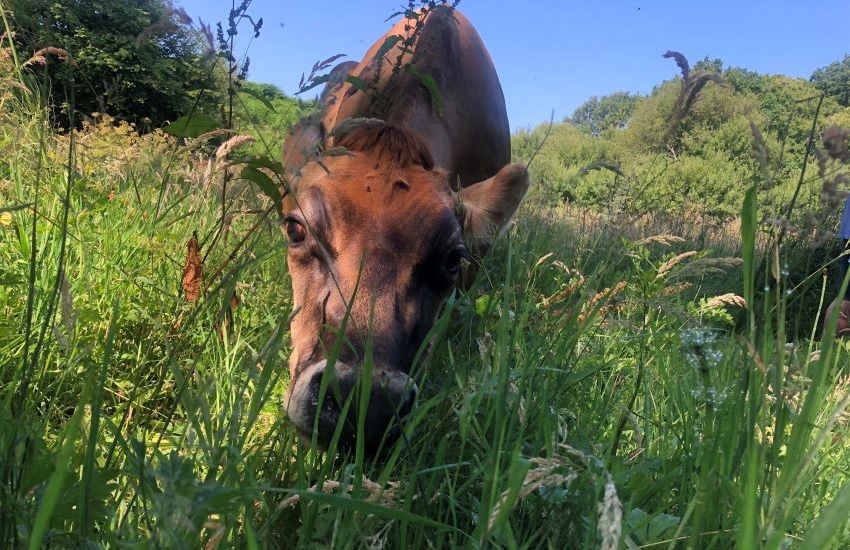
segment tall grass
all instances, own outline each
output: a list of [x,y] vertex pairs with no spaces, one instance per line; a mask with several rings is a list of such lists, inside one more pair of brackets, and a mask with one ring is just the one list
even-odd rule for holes
[[[42,98],[4,80],[0,130],[0,208],[12,217],[0,227],[0,534],[3,546],[283,547],[421,547],[476,546],[535,547],[842,547],[850,543],[848,524],[847,345],[817,338],[816,315],[802,321],[813,336],[787,343],[785,321],[796,315],[790,283],[811,273],[784,273],[788,249],[767,247],[753,192],[744,207],[738,247],[702,234],[698,243],[661,234],[682,227],[620,228],[530,204],[484,262],[473,288],[452,293],[412,374],[422,390],[403,437],[374,460],[359,448],[319,450],[296,437],[281,406],[286,386],[290,300],[284,239],[247,182],[196,177],[205,151],[157,133],[141,139],[109,119],[70,135],[55,135],[48,125]],[[209,269],[208,290],[197,304],[185,301],[180,286],[186,243],[197,232]],[[707,300],[729,292],[747,299],[743,325],[734,323],[738,300]],[[241,300],[229,328],[217,333],[235,289]],[[222,228],[222,195],[230,227]]]

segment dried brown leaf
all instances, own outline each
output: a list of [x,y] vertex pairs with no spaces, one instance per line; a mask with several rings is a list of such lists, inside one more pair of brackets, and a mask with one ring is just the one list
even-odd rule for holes
[[182,283],[185,299],[191,303],[198,301],[202,293],[203,283],[204,266],[196,233],[192,237],[187,244],[187,255],[183,273]]

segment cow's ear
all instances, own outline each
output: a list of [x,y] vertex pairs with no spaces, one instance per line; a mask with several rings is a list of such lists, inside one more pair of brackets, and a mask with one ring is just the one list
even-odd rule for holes
[[291,130],[287,135],[283,148],[283,164],[285,172],[290,178],[295,176],[306,163],[318,157],[326,139],[326,132],[321,122],[306,120],[302,120],[293,126]]
[[457,193],[460,204],[461,223],[466,242],[475,253],[484,254],[492,241],[506,229],[529,188],[529,176],[526,166],[519,164],[510,164],[502,168],[495,176],[463,189]]

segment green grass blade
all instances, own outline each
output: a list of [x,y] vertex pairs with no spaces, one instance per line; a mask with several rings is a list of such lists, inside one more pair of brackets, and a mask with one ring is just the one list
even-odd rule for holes
[[800,546],[801,550],[820,550],[829,546],[840,531],[850,520],[850,482],[842,488],[831,502],[824,509],[818,518],[805,533],[803,542]]

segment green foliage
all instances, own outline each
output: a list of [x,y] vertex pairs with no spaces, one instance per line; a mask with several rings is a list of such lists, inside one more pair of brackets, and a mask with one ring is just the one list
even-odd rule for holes
[[72,81],[76,109],[85,116],[97,111],[134,122],[141,128],[153,128],[192,112],[194,104],[198,102],[197,110],[213,115],[223,98],[212,63],[214,59],[202,35],[187,25],[185,20],[163,0],[141,0],[128,3],[123,0],[101,0],[66,2],[51,0],[10,0],[5,5],[11,9],[19,48],[25,60],[37,50],[52,47],[65,49],[74,61],[73,66],[48,55],[45,70],[56,87],[51,99],[53,114],[67,127],[67,117],[62,122],[62,104],[68,101],[71,93],[67,88]]
[[[671,136],[668,132],[681,89],[681,77],[657,85],[649,96],[641,98],[622,93],[592,99],[582,105],[568,122],[556,125],[531,168],[537,188],[534,192],[544,200],[573,202],[579,206],[617,215],[625,211],[638,215],[651,212],[706,217],[719,224],[735,216],[740,209],[746,188],[758,184],[765,217],[780,217],[796,189],[801,167],[807,157],[807,170],[810,175],[817,173],[813,155],[806,155],[813,123],[817,114],[816,135],[829,125],[850,125],[850,111],[828,97],[818,106],[819,93],[815,85],[804,80],[775,75],[763,75],[740,68],[724,69],[721,60],[705,58],[692,69],[720,75],[723,83],[707,82]],[[820,181],[810,177],[798,192],[794,223],[807,223],[806,212],[819,211]],[[518,161],[529,158],[548,130],[543,125],[530,132],[521,132],[514,138],[514,156]],[[754,126],[759,132],[760,146],[767,152],[761,161],[754,153]],[[833,224],[838,212],[830,212],[820,223]],[[617,171],[587,169],[601,166],[617,166]]]
[[256,154],[264,154],[274,158],[279,158],[284,139],[289,128],[302,117],[308,115],[316,110],[315,101],[305,101],[287,96],[275,85],[245,81],[236,88],[237,92],[234,98],[233,127],[238,133],[254,135],[257,141],[250,150]]
[[811,80],[818,89],[835,100],[840,105],[844,107],[850,107],[850,54],[841,61],[837,61],[825,67],[816,70],[811,76]]
[[[41,97],[6,81],[0,92],[0,311],[0,546],[37,547],[521,547],[727,547],[848,546],[848,345],[785,333],[788,316],[815,333],[819,309],[800,305],[801,281],[818,280],[823,261],[802,237],[771,249],[771,227],[760,223],[771,193],[787,190],[775,166],[746,159],[750,117],[762,116],[756,96],[709,84],[668,152],[651,133],[655,116],[675,103],[676,82],[639,103],[629,127],[592,136],[569,124],[557,125],[536,161],[536,195],[482,264],[473,287],[453,292],[436,322],[427,352],[412,373],[422,391],[401,439],[381,457],[309,448],[285,420],[289,317],[294,313],[283,238],[273,216],[280,165],[241,151],[210,155],[209,136],[181,140],[159,130],[140,136],[128,123],[101,116],[71,134],[53,134]],[[292,102],[271,89],[248,84],[234,105],[238,131],[259,125],[239,113],[242,102],[257,101],[243,112],[270,118]],[[197,232],[207,268],[202,299],[188,304],[180,289],[187,240]],[[727,235],[703,231],[681,213],[697,207],[717,217],[740,213],[742,229]],[[543,129],[516,135],[515,153],[526,158],[536,151]],[[633,205],[678,211],[679,216],[637,220]],[[610,217],[563,206],[563,198],[614,213]],[[289,121],[282,118],[265,128],[273,134]],[[771,150],[777,137],[769,132],[763,140]],[[230,310],[235,290],[242,302]]]
[[600,97],[594,96],[577,108],[569,120],[574,125],[594,136],[598,136],[607,130],[615,129],[620,130],[626,127],[633,114],[635,107],[642,97],[626,92],[620,92]]
[[664,83],[654,89],[651,95],[637,105],[632,118],[629,122],[627,130],[623,136],[618,136],[628,144],[629,149],[639,154],[652,153],[667,153],[663,139],[672,116],[681,85],[679,80],[673,80]]

